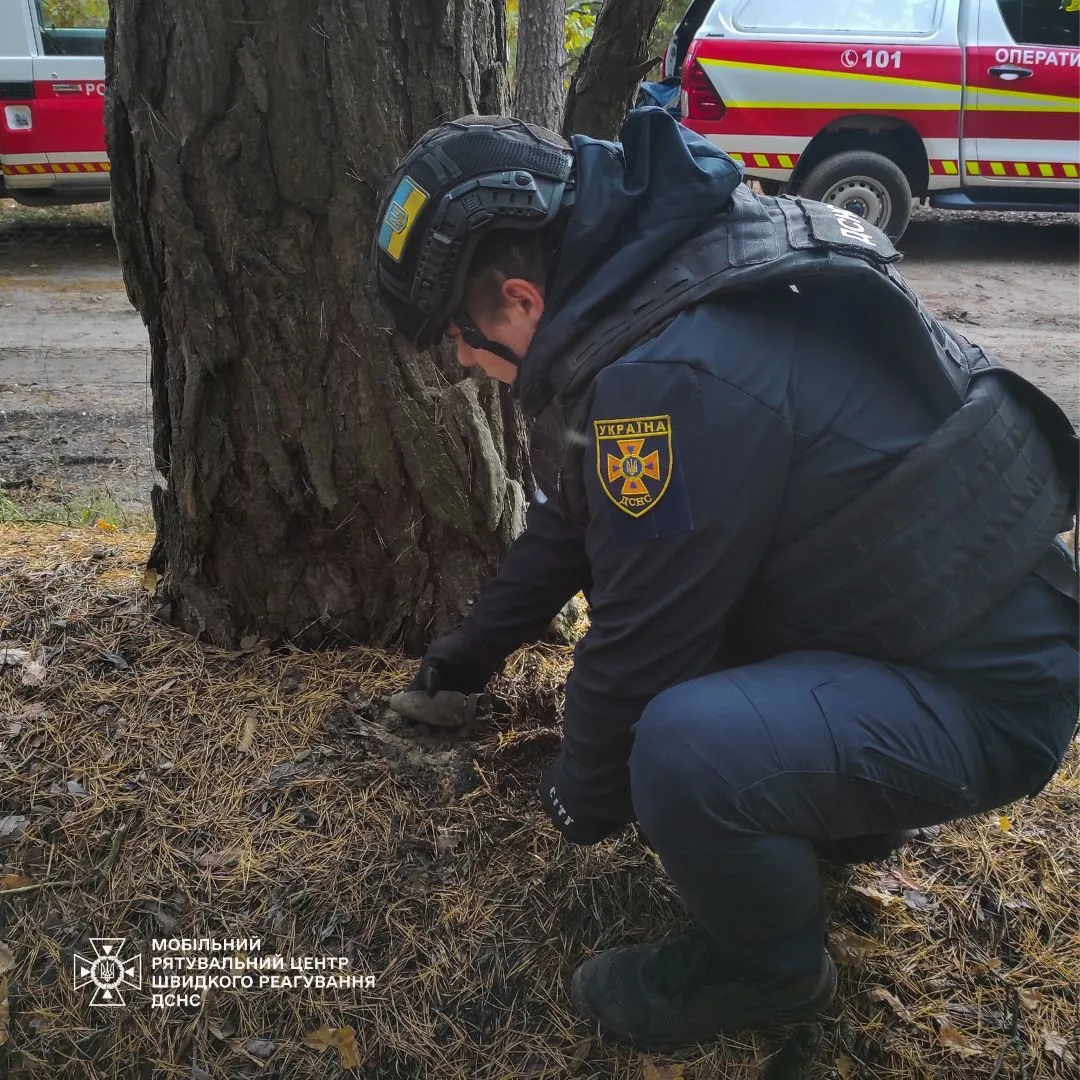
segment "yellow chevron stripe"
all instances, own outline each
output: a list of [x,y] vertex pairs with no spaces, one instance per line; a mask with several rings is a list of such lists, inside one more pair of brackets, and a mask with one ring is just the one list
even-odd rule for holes
[[698,56],[698,62],[705,65],[792,74],[803,76],[809,75],[829,78],[868,81],[886,85],[913,86],[954,91],[958,93],[962,89],[961,84],[902,78],[851,71],[827,71],[819,69],[708,58]]
[[785,102],[735,102],[724,98],[727,109],[802,109],[823,110],[920,111],[945,111],[960,112],[959,98],[955,103],[934,103],[912,102],[887,103],[877,102],[822,102],[805,100]]

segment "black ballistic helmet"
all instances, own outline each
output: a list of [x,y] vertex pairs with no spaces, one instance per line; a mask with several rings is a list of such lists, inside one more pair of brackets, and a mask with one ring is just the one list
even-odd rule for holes
[[557,135],[519,120],[496,116],[470,116],[433,128],[414,145],[391,178],[380,203],[372,249],[372,268],[376,285],[396,327],[418,349],[437,343],[460,308],[472,256],[479,240],[494,229],[534,230],[547,226],[573,202],[569,183],[574,158],[570,149]]

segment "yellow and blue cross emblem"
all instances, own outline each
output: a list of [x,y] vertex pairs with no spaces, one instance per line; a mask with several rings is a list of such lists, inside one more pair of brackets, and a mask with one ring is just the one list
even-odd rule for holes
[[394,260],[400,262],[408,237],[429,197],[428,193],[424,190],[409,177],[405,177],[399,184],[394,193],[381,223],[379,235],[379,246]]
[[618,508],[632,517],[640,517],[657,505],[669,487],[672,473],[671,415],[658,416],[594,421],[597,455],[597,472],[605,493]]

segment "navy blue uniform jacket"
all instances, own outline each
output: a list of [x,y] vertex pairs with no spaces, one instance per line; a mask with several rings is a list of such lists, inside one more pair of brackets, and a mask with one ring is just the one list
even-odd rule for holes
[[[502,656],[537,636],[566,600],[583,587],[591,603],[590,629],[577,648],[566,690],[560,790],[580,816],[633,820],[626,768],[635,724],[648,701],[667,687],[729,665],[725,639],[733,610],[770,546],[801,535],[876,480],[930,433],[936,424],[916,389],[869,346],[855,321],[838,320],[835,311],[815,311],[798,293],[788,288],[700,305],[683,313],[655,337],[604,369],[594,381],[583,468],[590,520],[579,529],[561,517],[553,491],[531,505],[524,532],[463,626],[478,648]],[[723,209],[741,174],[730,158],[656,109],[632,113],[617,144],[576,137],[578,193],[542,321],[520,371],[519,389],[544,376],[546,366],[649,267]],[[978,693],[1021,700],[1050,695],[1077,680],[1076,608],[1036,578],[1029,578],[994,614],[919,665]]]

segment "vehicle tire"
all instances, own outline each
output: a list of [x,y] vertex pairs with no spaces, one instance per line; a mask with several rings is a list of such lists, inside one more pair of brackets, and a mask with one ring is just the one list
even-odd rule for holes
[[870,151],[852,150],[830,156],[815,166],[797,185],[797,193],[809,199],[831,203],[853,212],[880,228],[893,240],[900,239],[909,222],[912,210],[912,192],[905,173],[889,158]]

